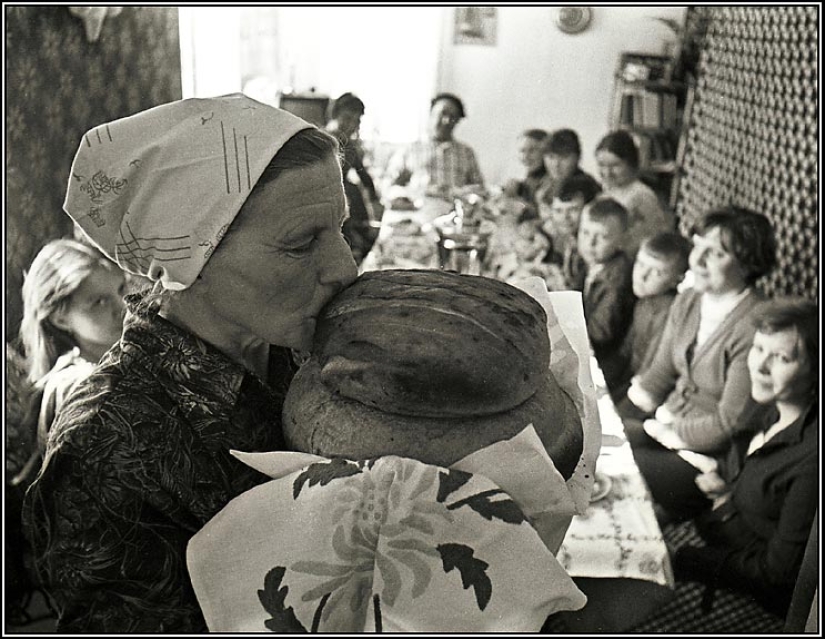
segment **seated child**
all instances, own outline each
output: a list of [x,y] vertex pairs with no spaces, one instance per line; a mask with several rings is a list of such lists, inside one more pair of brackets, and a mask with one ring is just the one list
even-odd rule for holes
[[633,263],[622,248],[628,226],[628,215],[626,209],[616,201],[609,198],[597,199],[584,210],[580,222],[577,244],[578,252],[585,265],[585,273],[583,289],[583,303],[587,332],[596,358],[604,375],[608,388],[616,384],[617,375],[621,368],[621,345],[630,327],[636,297],[633,293],[632,276]]
[[597,180],[580,168],[581,146],[577,133],[570,129],[561,129],[551,133],[545,142],[544,147],[543,163],[547,171],[547,176],[538,189],[536,196],[537,200],[544,196],[550,203],[554,199],[564,181],[571,176],[578,176],[583,180],[590,183],[589,190],[599,192],[601,188]]
[[548,250],[550,243],[548,239],[538,228],[538,219],[525,210],[516,221],[499,225],[490,240],[488,251],[490,256],[489,265],[490,277],[508,282],[533,275],[541,275],[541,263]]
[[610,389],[616,401],[620,400],[625,394],[633,376],[645,369],[652,360],[660,342],[669,309],[677,293],[677,288],[683,279],[687,270],[691,244],[687,239],[675,232],[662,232],[643,241],[636,256],[632,274],[633,292],[637,299],[634,309],[632,324],[622,346],[622,355],[625,365],[618,387]]
[[552,189],[545,191],[539,201],[539,216],[541,220],[541,229],[550,240],[550,248],[544,258],[545,263],[559,266],[565,279],[565,289],[581,290],[583,283],[583,265],[576,249],[576,236],[578,232],[582,209],[599,194],[599,185],[585,176],[577,174],[566,178],[554,197]]
[[520,180],[512,179],[503,188],[504,194],[510,197],[521,199],[529,206],[536,210],[536,190],[544,181],[547,175],[543,160],[543,151],[544,143],[548,136],[547,132],[541,129],[530,129],[523,132],[520,137],[519,152],[520,161],[526,171],[525,177]]

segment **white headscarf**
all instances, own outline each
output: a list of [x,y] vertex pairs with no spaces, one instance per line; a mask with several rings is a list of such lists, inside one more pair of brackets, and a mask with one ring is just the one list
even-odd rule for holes
[[287,112],[256,101],[239,93],[215,98],[188,99],[165,104],[91,129],[83,138],[73,163],[64,208],[97,246],[126,271],[161,281],[165,289],[183,290],[193,283],[270,161],[291,137],[312,125]]

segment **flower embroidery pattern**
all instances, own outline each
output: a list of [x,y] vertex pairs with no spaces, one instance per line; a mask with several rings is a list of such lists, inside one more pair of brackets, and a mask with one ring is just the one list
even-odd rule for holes
[[277,566],[268,573],[263,590],[258,591],[260,601],[272,617],[266,624],[270,629],[287,618],[299,623],[284,602],[290,587],[284,582],[290,572],[318,577],[317,584],[298,595],[303,602],[317,602],[311,628],[313,633],[338,615],[352,619],[357,627],[363,627],[371,608],[376,629],[381,629],[381,606],[393,606],[405,590],[413,600],[421,596],[430,585],[434,570],[440,567],[446,573],[457,570],[464,590],[472,589],[478,609],[484,610],[492,594],[492,584],[487,573],[488,564],[469,545],[446,541],[442,531],[454,522],[456,509],[468,508],[484,519],[519,525],[527,519],[507,494],[497,489],[455,496],[473,476],[460,471],[443,469],[396,457],[359,462],[338,459],[309,465],[293,482],[293,498],[299,500],[304,490],[336,483],[335,505],[331,514],[334,525],[330,538],[332,561],[300,560],[287,567]]
[[104,193],[113,193],[117,196],[124,189],[129,181],[125,179],[111,178],[101,171],[97,171],[87,183],[81,186],[81,191],[87,193],[90,199],[95,202],[99,201]]

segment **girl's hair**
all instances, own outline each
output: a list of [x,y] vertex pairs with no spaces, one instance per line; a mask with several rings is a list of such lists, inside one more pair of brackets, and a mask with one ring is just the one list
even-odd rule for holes
[[25,354],[29,381],[35,383],[50,371],[59,356],[76,345],[73,339],[67,332],[57,328],[51,321],[52,314],[66,307],[71,296],[94,269],[101,267],[112,269],[117,268],[95,248],[87,244],[71,239],[58,239],[50,242],[41,249],[25,274],[22,288],[23,304],[23,316],[19,333]]
[[551,133],[546,140],[544,150],[544,155],[555,155],[568,156],[572,155],[581,156],[581,147],[579,138],[576,132],[571,129],[560,129]]
[[777,246],[773,227],[767,217],[759,213],[742,207],[728,206],[709,213],[699,220],[694,229],[695,233],[704,236],[712,229],[718,227],[722,244],[737,260],[747,272],[747,284],[753,284],[761,277],[771,272],[777,263]]
[[818,305],[811,301],[800,298],[777,298],[763,305],[758,314],[754,316],[753,322],[757,331],[766,334],[770,334],[790,329],[796,330],[802,342],[802,347],[811,365],[811,375],[815,381],[818,374],[819,350],[819,324]]
[[631,168],[635,170],[639,168],[639,152],[634,139],[630,133],[624,130],[618,130],[605,135],[601,140],[596,148],[596,153],[602,151],[606,151],[614,155],[628,164]]

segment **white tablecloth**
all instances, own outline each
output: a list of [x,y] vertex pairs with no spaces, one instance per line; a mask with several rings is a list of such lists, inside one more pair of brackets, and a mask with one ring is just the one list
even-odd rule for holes
[[597,472],[606,475],[611,483],[611,490],[604,498],[591,503],[586,513],[574,517],[557,558],[572,577],[619,578],[633,578],[673,587],[674,581],[668,553],[654,512],[651,498],[625,437],[624,427],[606,390],[601,372],[593,359],[591,367],[596,388],[603,435],[603,443],[596,466]]

